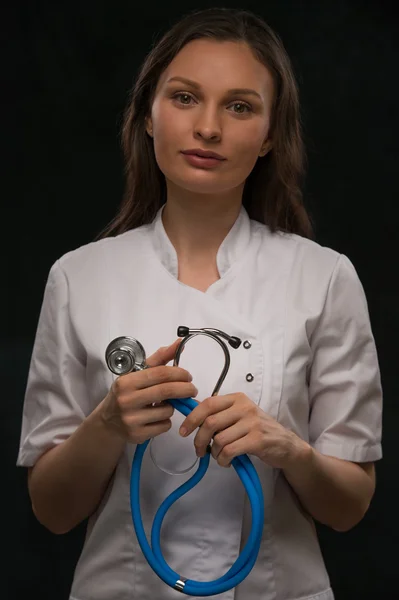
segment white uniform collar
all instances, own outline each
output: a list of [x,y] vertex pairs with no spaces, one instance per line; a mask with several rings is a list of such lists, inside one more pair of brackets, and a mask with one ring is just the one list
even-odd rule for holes
[[[240,258],[250,242],[251,229],[250,220],[247,212],[243,206],[241,206],[240,212],[233,226],[223,241],[219,248],[217,255],[217,265],[220,277],[222,278],[233,264]],[[151,235],[155,251],[159,259],[165,268],[176,278],[178,277],[178,266],[177,253],[166,232],[162,220],[162,214],[165,204],[158,211],[154,220],[150,227]]]

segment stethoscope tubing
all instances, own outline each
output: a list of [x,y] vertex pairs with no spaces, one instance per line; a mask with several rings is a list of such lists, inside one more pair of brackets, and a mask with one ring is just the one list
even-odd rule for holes
[[[172,505],[195,486],[205,476],[211,458],[209,453],[199,460],[198,468],[191,478],[171,493],[160,505],[154,519],[151,534],[151,547],[147,539],[142,520],[140,505],[140,478],[142,461],[149,442],[148,440],[142,444],[137,445],[132,463],[130,483],[130,499],[132,519],[138,542],[147,561],[153,570],[165,583],[187,595],[198,596],[208,596],[224,592],[235,587],[247,577],[256,562],[261,543],[264,521],[264,502],[263,491],[255,468],[247,455],[243,455],[233,458],[232,463],[246,490],[250,502],[252,514],[252,524],[250,533],[243,549],[234,564],[221,578],[208,582],[200,582],[184,578],[170,568],[164,559],[161,548],[161,531],[164,518],[167,512]],[[199,403],[192,398],[167,400],[180,412],[186,417]],[[184,580],[183,589],[176,587],[177,582]]]

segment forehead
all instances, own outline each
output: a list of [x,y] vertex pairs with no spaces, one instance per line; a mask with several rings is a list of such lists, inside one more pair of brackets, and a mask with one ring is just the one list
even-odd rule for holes
[[183,47],[168,66],[160,78],[159,86],[164,85],[170,77],[179,76],[192,79],[204,87],[236,88],[251,87],[262,93],[268,92],[273,84],[272,76],[269,71],[255,56],[247,44],[240,42],[199,39],[190,42]]

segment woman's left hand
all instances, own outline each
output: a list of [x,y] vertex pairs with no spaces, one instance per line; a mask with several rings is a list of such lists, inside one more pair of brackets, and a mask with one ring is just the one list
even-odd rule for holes
[[308,444],[293,432],[285,428],[256,405],[252,400],[242,393],[235,393],[226,395],[210,397],[201,402],[186,418],[180,428],[181,435],[186,430],[185,437],[199,427],[194,440],[197,455],[203,458],[212,439],[213,441],[211,453],[220,466],[228,467],[234,457],[244,454],[250,454],[256,456],[268,465],[275,468],[288,468],[309,448]]

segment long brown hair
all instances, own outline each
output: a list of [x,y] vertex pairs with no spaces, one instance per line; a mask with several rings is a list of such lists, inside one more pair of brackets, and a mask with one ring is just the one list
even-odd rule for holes
[[243,204],[251,218],[266,224],[274,232],[278,230],[313,238],[313,230],[310,218],[303,204],[301,187],[304,171],[305,153],[302,139],[298,91],[290,60],[279,37],[261,18],[246,10],[223,8],[212,8],[189,13],[173,26],[154,46],[143,62],[130,95],[130,100],[124,115],[122,134],[122,144],[125,161],[126,184],[123,198],[116,216],[97,237],[97,239],[119,234],[152,221],[159,209],[166,200],[166,184],[165,179],[156,162],[152,140],[145,131],[146,119],[150,114],[157,84],[161,75],[180,50],[192,40],[206,38],[218,41],[234,41],[246,43],[252,50],[255,56],[272,74],[275,86],[275,100],[272,112],[271,126],[272,150],[265,156],[258,159],[244,186]]

